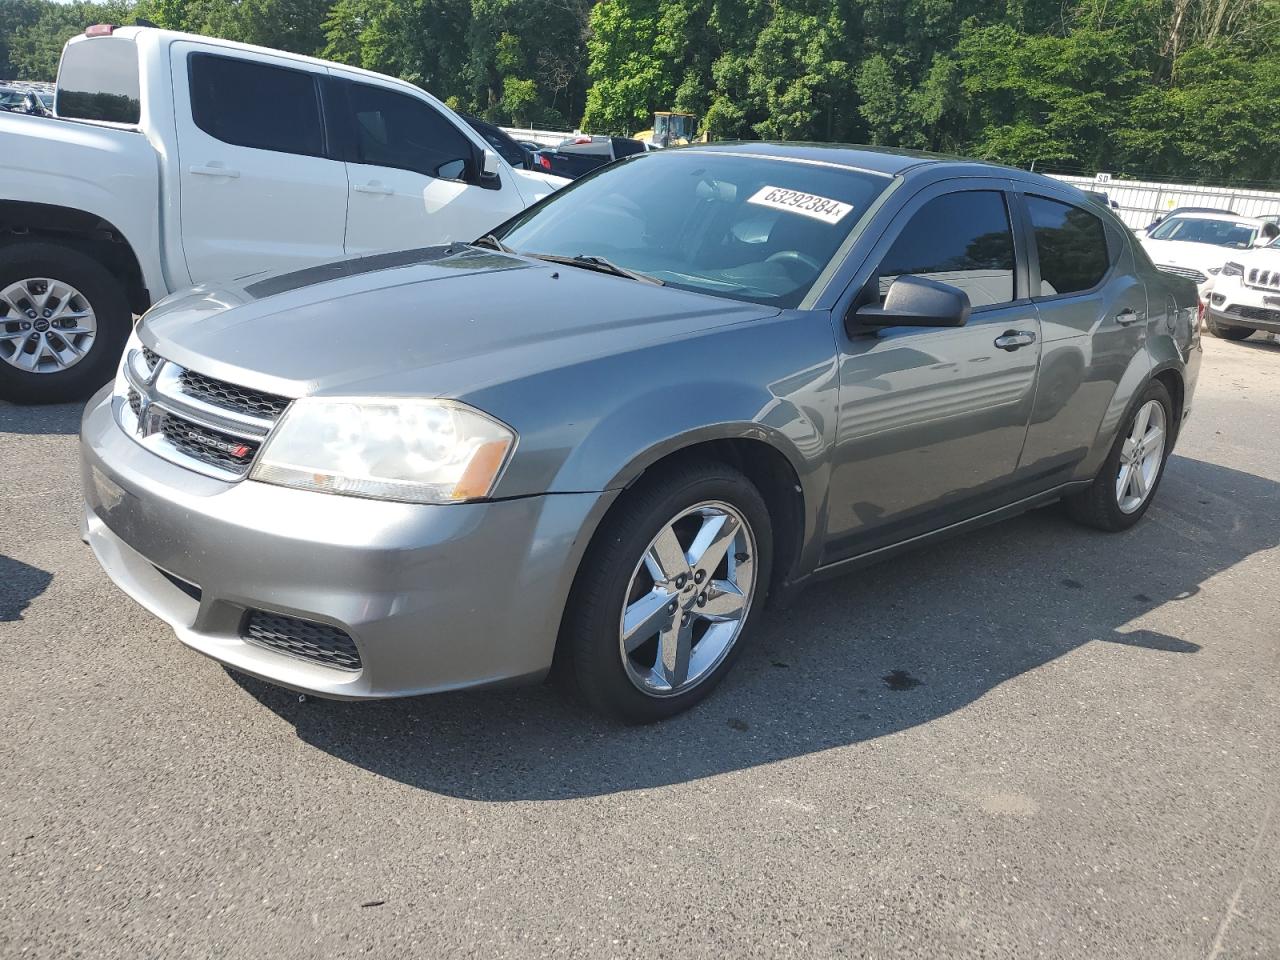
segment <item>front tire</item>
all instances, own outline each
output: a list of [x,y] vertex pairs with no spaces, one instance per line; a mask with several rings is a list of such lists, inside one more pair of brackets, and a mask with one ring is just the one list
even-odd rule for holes
[[111,378],[131,328],[132,315],[124,289],[101,264],[77,250],[50,242],[17,243],[0,247],[0,399],[23,403],[63,402],[83,399]]
[[1072,518],[1086,525],[1110,532],[1126,531],[1140,520],[1153,501],[1175,438],[1176,426],[1171,397],[1162,383],[1153,380],[1137,399],[1117,436],[1109,455],[1091,485],[1080,493],[1066,498],[1066,505]]
[[1221,324],[1208,317],[1206,321],[1206,327],[1211,334],[1216,337],[1233,341],[1241,341],[1246,339],[1256,332],[1253,328]]
[[678,714],[704,699],[727,673],[741,651],[745,630],[760,616],[770,580],[773,548],[770,518],[764,499],[744,474],[727,464],[710,461],[691,463],[658,472],[627,492],[608,516],[587,550],[566,611],[560,642],[566,660],[562,671],[581,697],[597,711],[629,723],[649,723]]

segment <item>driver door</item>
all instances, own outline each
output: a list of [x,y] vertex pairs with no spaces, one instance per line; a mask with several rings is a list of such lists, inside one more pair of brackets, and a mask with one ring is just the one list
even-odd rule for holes
[[495,177],[493,185],[479,185],[475,159],[479,151],[457,125],[427,101],[397,90],[369,83],[342,81],[346,96],[341,101],[352,136],[347,171],[350,192],[347,206],[346,253],[357,254],[382,250],[408,249],[453,241],[470,241],[488,232],[525,206],[511,175]]
[[1026,268],[1004,180],[947,181],[924,190],[908,204],[872,252],[868,293],[878,288],[881,299],[894,277],[909,274],[951,284],[967,292],[973,309],[964,327],[892,327],[859,329],[853,337],[841,330],[839,431],[832,470],[828,539],[823,562],[835,562],[943,527],[1017,499],[1011,485],[1028,429],[1040,349],[1040,323],[1026,288]]

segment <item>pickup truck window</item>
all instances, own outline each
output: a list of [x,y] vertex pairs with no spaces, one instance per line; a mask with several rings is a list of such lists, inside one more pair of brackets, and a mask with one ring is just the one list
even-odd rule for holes
[[456,180],[466,179],[473,165],[472,145],[453,124],[424,101],[380,87],[353,82],[349,86],[349,98],[354,121],[357,162],[403,169],[436,178]]
[[325,155],[324,135],[316,74],[253,61],[200,53],[191,55],[189,67],[193,120],[200,129],[224,143],[259,149],[318,157]]
[[140,121],[140,89],[137,48],[132,40],[115,37],[97,37],[69,43],[63,53],[58,76],[55,113],[63,118],[135,124]]

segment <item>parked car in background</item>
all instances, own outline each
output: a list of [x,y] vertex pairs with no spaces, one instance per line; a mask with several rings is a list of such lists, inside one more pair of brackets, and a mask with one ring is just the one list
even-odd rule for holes
[[1274,241],[1268,245],[1240,252],[1227,261],[1214,279],[1207,300],[1205,319],[1207,329],[1217,337],[1242,341],[1258,330],[1280,334],[1280,241]]
[[[540,170],[534,158],[534,152],[536,145],[532,148],[527,144],[516,140],[499,127],[471,114],[463,112],[459,114],[487,143],[515,169],[538,171],[538,176],[550,178],[554,176]],[[548,183],[557,187],[562,186],[567,182],[566,178],[548,179]]]
[[[1080,521],[1111,532],[1134,526],[1150,505],[1192,402],[1201,355],[1193,283],[1154,269],[1121,221],[1065,183],[1005,167],[889,150],[743,143],[664,150],[625,158],[553,195],[474,244],[434,247],[203,288],[154,308],[140,323],[114,384],[89,402],[82,429],[85,538],[112,579],[198,651],[277,684],[336,698],[379,698],[541,679],[555,663],[595,708],[634,723],[664,718],[696,704],[729,671],[769,595],[1062,498]],[[1117,576],[1133,568],[1132,550],[1116,550]]]
[[1169,218],[1191,213],[1221,214],[1233,217],[1237,215],[1233,211],[1226,209],[1188,206],[1174,208],[1162,214],[1156,215],[1150,223],[1136,232],[1141,236],[1153,229],[1165,220]]
[[157,29],[103,25],[69,41],[62,56],[55,99],[57,119],[0,114],[0,399],[49,402],[85,396],[111,376],[135,315],[173,291],[210,280],[312,265],[330,258],[477,237],[554,190],[562,182],[510,165],[458,116],[418,87],[385,76],[293,54]]
[[1208,292],[1209,283],[1235,251],[1248,249],[1254,245],[1268,243],[1280,233],[1280,226],[1257,219],[1226,214],[1203,212],[1188,212],[1168,217],[1141,239],[1142,246],[1159,269],[1192,280],[1200,289],[1201,295]]
[[616,159],[644,152],[648,149],[644,143],[629,138],[605,136],[579,136],[568,138],[554,149],[540,149],[535,154],[535,161],[541,169],[558,176],[575,179]]
[[22,88],[7,86],[0,86],[0,111],[41,114],[52,113],[54,99],[53,94],[29,88]]

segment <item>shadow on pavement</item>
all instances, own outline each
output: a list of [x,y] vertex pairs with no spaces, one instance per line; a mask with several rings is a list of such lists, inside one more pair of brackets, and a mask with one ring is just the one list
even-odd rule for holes
[[33,600],[44,592],[52,580],[52,574],[46,571],[26,564],[4,555],[0,555],[0,622],[13,622],[23,619],[23,613]]
[[1208,580],[1280,540],[1275,511],[1280,483],[1206,463],[1175,456],[1151,512],[1134,530],[1111,536],[1075,526],[1056,508],[1041,510],[979,533],[811,587],[788,610],[771,610],[725,683],[699,708],[664,724],[634,729],[613,724],[572,705],[549,687],[366,703],[300,702],[296,695],[235,673],[231,676],[250,694],[290,723],[304,741],[354,765],[415,787],[459,797],[492,802],[573,798],[679,783],[863,741],[924,724],[969,705],[1002,683],[1097,640],[1117,645],[1116,656],[1156,659],[1195,653],[1216,638],[1170,636],[1132,624],[1146,613],[1196,595]]
[[31,435],[44,434],[70,435],[79,433],[81,417],[85,406],[84,402],[44,405],[21,405],[0,401],[0,434]]

